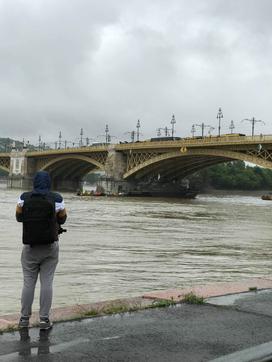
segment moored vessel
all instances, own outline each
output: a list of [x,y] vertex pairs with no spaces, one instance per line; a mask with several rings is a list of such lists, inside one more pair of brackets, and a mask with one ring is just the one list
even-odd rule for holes
[[272,200],[272,193],[270,193],[268,194],[262,195],[262,198],[261,196],[262,200]]

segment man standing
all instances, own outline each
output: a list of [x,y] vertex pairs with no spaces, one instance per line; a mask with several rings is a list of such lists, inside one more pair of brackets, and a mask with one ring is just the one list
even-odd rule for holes
[[58,235],[59,225],[64,224],[67,216],[62,196],[58,193],[50,192],[51,182],[49,174],[43,170],[36,173],[33,182],[33,191],[23,193],[19,198],[16,209],[16,220],[23,223],[23,248],[21,258],[23,272],[24,282],[21,299],[21,317],[19,321],[19,328],[29,327],[29,319],[32,313],[32,306],[34,297],[34,293],[38,275],[40,275],[40,308],[39,312],[41,329],[48,329],[52,327],[52,323],[49,318],[49,314],[52,303],[53,287],[52,289],[54,275],[58,260],[59,249],[58,240]]

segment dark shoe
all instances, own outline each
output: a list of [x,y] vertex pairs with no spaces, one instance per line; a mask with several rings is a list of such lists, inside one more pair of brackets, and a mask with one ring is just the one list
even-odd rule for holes
[[48,318],[41,318],[40,321],[40,329],[42,330],[46,330],[52,328],[53,324]]
[[18,326],[20,329],[23,328],[28,328],[29,326],[29,317],[26,317],[22,316],[19,321]]

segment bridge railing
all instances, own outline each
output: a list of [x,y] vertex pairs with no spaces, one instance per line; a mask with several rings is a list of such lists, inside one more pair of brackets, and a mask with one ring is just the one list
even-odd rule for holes
[[[221,145],[248,144],[253,144],[272,143],[272,135],[268,134],[264,135],[260,134],[255,136],[246,136],[230,135],[214,136],[182,138],[178,140],[165,140],[167,141],[146,140],[138,142],[133,142],[121,144],[93,145],[82,147],[70,147],[58,149],[34,150],[28,150],[26,156],[35,156],[48,154],[49,155],[58,154],[77,153],[96,152],[107,151],[111,146],[117,150],[140,149],[163,148],[188,147],[210,145],[215,146],[221,144]],[[1,152],[0,157],[9,157],[11,153]]]
[[249,136],[233,136],[229,135],[227,136],[223,136],[217,137],[215,136],[199,138],[184,138],[177,140],[168,140],[164,141],[148,140],[136,143],[131,143],[116,145],[116,150],[123,150],[138,149],[136,150],[145,149],[172,148],[208,146],[227,145],[244,145],[269,143],[272,144],[272,135],[258,135],[253,137]]
[[250,136],[234,136],[228,135],[224,136],[211,136],[195,138],[185,138],[180,140],[184,142],[184,143],[193,144],[214,143],[247,143],[245,144],[254,143],[271,142],[272,140],[272,135],[264,135],[260,134],[262,135]]

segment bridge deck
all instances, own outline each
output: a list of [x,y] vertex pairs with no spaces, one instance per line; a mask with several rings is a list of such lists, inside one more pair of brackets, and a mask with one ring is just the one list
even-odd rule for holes
[[272,144],[272,135],[259,135],[254,137],[248,136],[227,136],[215,137],[193,138],[188,138],[172,141],[157,141],[151,142],[150,140],[131,143],[111,144],[110,145],[92,146],[92,145],[79,148],[70,148],[53,150],[35,151],[27,152],[26,157],[34,157],[47,155],[62,154],[85,153],[105,152],[112,148],[118,151],[129,150],[133,149],[138,150],[148,149],[177,148],[186,147],[191,148],[213,146],[211,147],[222,146],[245,145],[260,144]]

